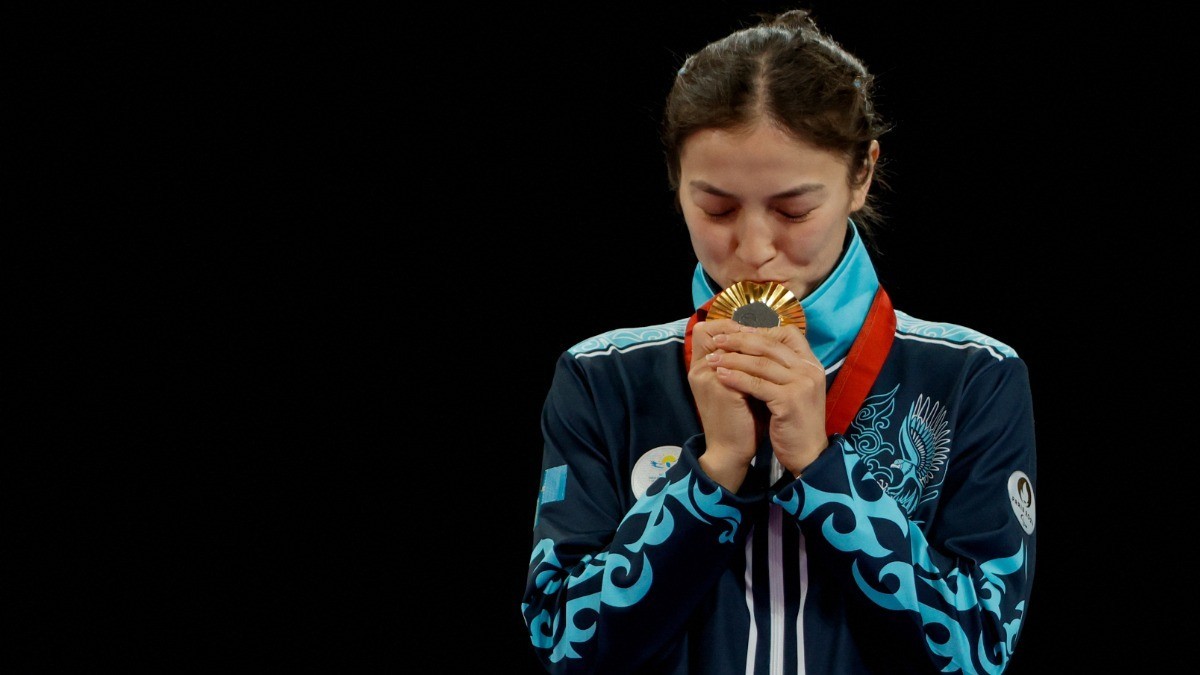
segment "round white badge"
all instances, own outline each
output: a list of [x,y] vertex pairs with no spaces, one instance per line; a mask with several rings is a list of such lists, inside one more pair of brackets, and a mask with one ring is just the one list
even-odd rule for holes
[[644,453],[636,462],[631,473],[631,485],[635,495],[639,499],[643,496],[650,485],[667,471],[670,467],[676,463],[682,450],[681,446],[659,446]]
[[1032,534],[1035,526],[1035,519],[1036,513],[1034,492],[1032,483],[1026,474],[1021,471],[1015,471],[1008,480],[1008,491],[1011,505],[1017,518],[1023,529],[1028,534]]

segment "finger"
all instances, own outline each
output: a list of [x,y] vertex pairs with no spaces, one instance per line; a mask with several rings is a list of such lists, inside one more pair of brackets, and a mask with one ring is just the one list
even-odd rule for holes
[[805,366],[809,366],[815,369],[819,372],[821,376],[826,376],[827,372],[825,368],[817,362],[811,361],[807,359],[800,359],[800,363]]
[[703,361],[705,356],[721,348],[721,345],[714,341],[715,336],[733,334],[739,332],[741,325],[730,319],[718,319],[716,320],[698,322],[693,328],[692,337],[692,365]]
[[802,359],[816,360],[806,343],[799,346],[795,339],[804,340],[796,329],[794,335],[772,329],[768,331],[745,331],[734,334],[714,336],[713,340],[718,347],[727,351],[768,358],[790,368],[799,367]]
[[810,344],[802,331],[794,325],[790,325],[772,329],[770,334],[778,339],[782,345],[795,354],[804,362],[813,365],[824,372],[824,366],[813,351]]
[[[807,341],[797,328],[791,327],[786,330],[772,329],[768,331],[743,331],[738,335],[715,336],[714,341],[729,355],[714,359],[709,359],[710,363],[746,372],[776,384],[784,384],[797,378],[811,379],[825,383],[828,374],[809,346]],[[763,359],[782,366],[785,370],[778,369],[765,362],[760,362],[754,359]]]
[[[710,366],[723,368],[743,373],[751,377],[775,384],[784,384],[796,380],[795,373],[790,365],[775,358],[768,356],[753,355],[736,351],[720,350],[706,356],[706,360]],[[796,368],[800,367],[800,363],[796,363]]]
[[728,334],[741,332],[745,327],[731,319],[715,319],[698,322],[694,328],[694,332],[703,328],[705,333],[709,335]]
[[719,366],[715,368],[718,381],[730,389],[764,402],[772,401],[779,397],[783,389],[781,385],[754,374],[745,371]]
[[814,364],[807,366],[799,366],[788,370],[788,375],[782,377],[777,374],[767,377],[760,371],[750,371],[719,365],[713,365],[717,381],[729,389],[764,402],[770,406],[778,402],[812,400],[816,397],[823,401],[824,397],[826,378],[824,371]]

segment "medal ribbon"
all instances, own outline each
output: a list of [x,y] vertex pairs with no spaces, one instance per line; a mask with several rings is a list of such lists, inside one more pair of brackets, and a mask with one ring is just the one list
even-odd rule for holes
[[[864,322],[826,396],[826,435],[844,434],[860,408],[883,365],[894,339],[896,324],[895,312],[889,297],[883,288],[879,287]],[[684,348],[685,367],[690,369],[692,353],[692,337],[694,326],[705,319],[714,300],[710,299],[693,314],[686,326]]]

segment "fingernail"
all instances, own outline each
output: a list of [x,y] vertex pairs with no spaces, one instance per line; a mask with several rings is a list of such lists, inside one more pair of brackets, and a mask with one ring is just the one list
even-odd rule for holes
[[724,334],[719,334],[713,337],[714,342],[719,343],[723,343],[727,341],[727,336]]
[[716,362],[720,360],[720,356],[714,353],[706,354],[707,361],[712,362]]

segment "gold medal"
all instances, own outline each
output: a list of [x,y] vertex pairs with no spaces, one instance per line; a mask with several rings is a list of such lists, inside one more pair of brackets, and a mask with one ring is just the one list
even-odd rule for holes
[[784,286],[775,282],[761,284],[750,281],[740,281],[723,290],[714,299],[707,314],[707,319],[721,319],[730,318],[745,326],[767,328],[785,325],[796,325],[802,333],[806,333],[806,319],[802,306],[791,291]]

